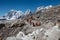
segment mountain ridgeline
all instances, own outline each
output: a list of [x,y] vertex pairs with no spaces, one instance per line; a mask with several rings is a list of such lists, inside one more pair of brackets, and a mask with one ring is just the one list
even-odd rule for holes
[[[12,10],[7,13],[8,14],[2,17],[0,17],[0,21],[1,19],[0,24],[0,40],[58,40],[60,36],[60,29],[58,28],[60,25],[60,5],[54,6],[50,5],[50,6],[43,7],[45,6],[37,7],[37,8],[35,12],[32,12],[28,9],[25,13],[19,10],[18,11],[16,10]],[[59,26],[58,27],[58,25],[59,25]],[[52,35],[53,35],[53,36],[52,37]]]
[[29,8],[25,13],[19,10],[18,11],[16,10],[11,9],[7,14],[2,17],[0,17],[0,19],[12,20],[15,19],[13,20],[18,19],[22,17],[26,17],[25,16],[34,14],[40,11],[42,11],[43,13],[43,11],[48,9],[49,8],[54,7],[51,5],[45,7],[44,6],[40,7],[39,8],[38,6],[35,12],[31,12]]

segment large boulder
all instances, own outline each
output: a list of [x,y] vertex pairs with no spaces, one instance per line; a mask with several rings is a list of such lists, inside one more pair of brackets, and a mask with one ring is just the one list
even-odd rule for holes
[[6,24],[1,23],[0,25],[0,29],[6,26],[4,25]]
[[17,40],[16,37],[7,37],[7,39],[5,40]]
[[23,22],[18,21],[20,22],[13,23],[11,27],[23,27],[25,24],[25,22],[21,21]]

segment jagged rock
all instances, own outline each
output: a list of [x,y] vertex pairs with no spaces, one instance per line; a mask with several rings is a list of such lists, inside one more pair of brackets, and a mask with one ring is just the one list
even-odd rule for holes
[[25,36],[26,35],[22,32],[19,32],[16,36],[16,37],[18,40]]
[[58,26],[55,26],[51,29],[47,30],[45,34],[46,36],[46,40],[59,40],[60,36],[60,29],[58,29]]
[[2,40],[2,36],[0,36],[0,40]]
[[17,22],[13,24],[12,27],[22,27],[26,24],[23,22],[18,22],[20,23]]
[[33,23],[33,26],[41,26],[41,22],[37,21],[31,23]]
[[5,40],[17,40],[16,37],[7,37],[7,39]]
[[[37,39],[38,40],[38,38],[37,37],[39,37],[40,39],[39,40],[42,39],[42,36],[44,34],[44,31],[43,28],[39,29],[38,30],[34,31],[33,32],[28,34],[28,35],[24,35],[24,33],[23,32],[19,32],[16,37],[17,39],[22,39],[22,40],[36,40]],[[41,37],[41,38],[40,37]]]
[[39,21],[34,20],[30,19],[26,19],[28,20],[26,21],[30,23],[30,25],[37,26],[41,26],[41,22]]
[[6,26],[4,25],[6,24],[1,23],[0,25],[0,29]]

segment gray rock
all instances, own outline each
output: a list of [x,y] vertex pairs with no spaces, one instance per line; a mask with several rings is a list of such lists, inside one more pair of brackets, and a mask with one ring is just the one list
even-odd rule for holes
[[7,37],[7,39],[5,40],[17,40],[16,37]]

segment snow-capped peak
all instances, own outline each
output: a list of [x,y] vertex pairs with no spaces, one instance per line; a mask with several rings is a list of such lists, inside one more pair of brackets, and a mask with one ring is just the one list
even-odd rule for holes
[[28,9],[25,13],[25,15],[27,15],[31,13],[30,9]]
[[48,6],[44,7],[47,9],[53,7],[52,5],[50,5]]
[[13,20],[14,18],[14,20],[22,17],[30,14],[31,12],[29,8],[24,14],[23,12],[19,10],[15,10],[11,9],[5,16],[6,19],[9,20]]
[[53,7],[51,4],[49,7]]
[[16,19],[24,14],[23,12],[19,10],[20,11],[14,10],[12,10],[8,12],[7,16],[7,20],[9,20]]
[[37,8],[36,12],[41,10],[45,8],[42,6],[41,7],[37,7]]
[[43,6],[37,7],[36,13],[37,12],[44,9],[48,9],[54,6],[50,5],[45,7]]
[[17,17],[17,18],[25,14],[23,12],[19,10],[19,12],[18,10],[15,16]]

